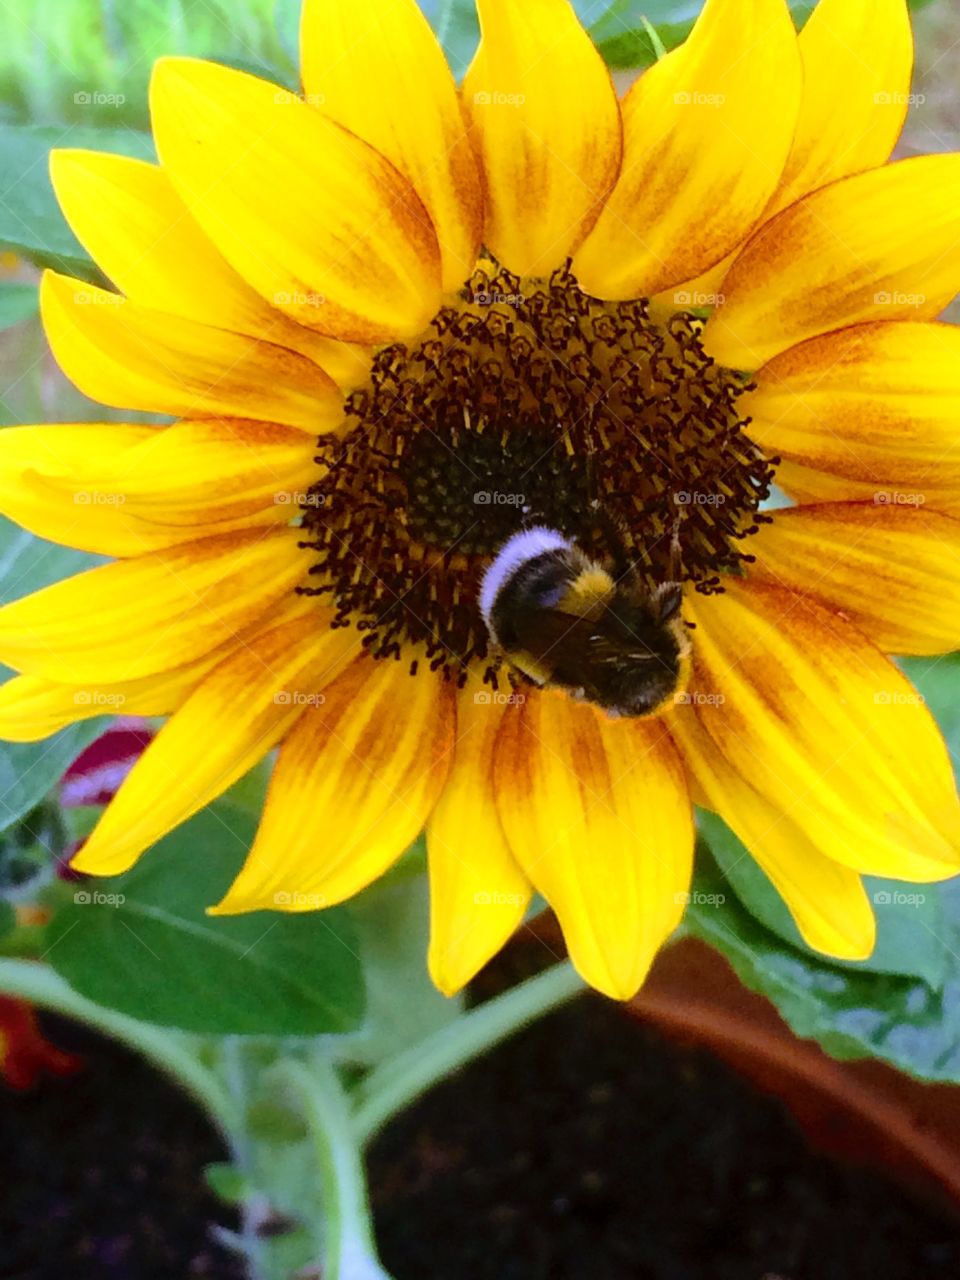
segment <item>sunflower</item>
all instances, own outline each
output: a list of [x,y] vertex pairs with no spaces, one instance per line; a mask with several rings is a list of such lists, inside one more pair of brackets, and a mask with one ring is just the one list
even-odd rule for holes
[[[913,52],[905,0],[822,0],[798,37],[784,0],[708,0],[688,40],[645,72],[622,100],[567,0],[478,0],[483,39],[460,91],[415,0],[306,0],[302,25],[302,94],[203,60],[163,58],[152,76],[151,112],[160,165],[76,150],[53,154],[52,179],[68,221],[117,291],[48,273],[41,288],[45,328],[59,365],[87,395],[113,406],[169,415],[172,425],[25,425],[0,435],[0,507],[33,533],[112,559],[0,611],[0,658],[19,672],[0,692],[0,732],[30,741],[103,710],[170,717],[126,779],[74,864],[84,873],[115,875],[279,746],[257,838],[217,913],[313,909],[346,900],[384,873],[426,828],[431,896],[430,971],[443,992],[457,991],[518,928],[536,888],[558,915],[576,968],[595,988],[621,999],[635,992],[689,899],[697,803],[720,813],[780,891],[807,943],[832,957],[866,958],[876,935],[864,874],[933,882],[960,870],[960,814],[948,754],[932,716],[888,654],[939,654],[960,640],[959,331],[935,320],[960,286],[960,156],[939,154],[887,164],[907,110]],[[531,519],[595,548],[598,501],[614,518],[651,589],[669,572],[673,528],[682,520],[683,615],[693,648],[688,680],[655,716],[612,720],[590,704],[499,671],[477,603],[482,574],[506,539]],[[764,510],[774,479],[794,505]]]

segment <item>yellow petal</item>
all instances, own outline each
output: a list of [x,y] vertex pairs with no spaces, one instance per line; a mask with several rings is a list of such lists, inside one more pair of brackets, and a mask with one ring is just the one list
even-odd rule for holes
[[357,4],[354,0],[306,0],[301,21],[302,75],[308,101],[378,150],[408,178],[432,218],[440,244],[444,290],[457,290],[474,270],[483,227],[483,198],[477,164],[465,130],[456,89],[443,53],[415,0],[379,0],[376,5]]
[[820,0],[800,34],[798,41],[804,73],[804,87],[796,134],[780,186],[767,212],[768,217],[811,191],[837,179],[884,164],[892,153],[906,116],[913,65],[913,43],[907,0]]
[[783,898],[804,940],[814,949],[843,960],[863,960],[872,954],[876,939],[876,922],[859,874],[825,856],[793,822],[758,794],[718,751],[691,708],[681,708],[670,720],[670,727],[708,807],[719,813],[748,849]]
[[212,665],[210,661],[202,660],[193,664],[139,680],[101,688],[81,687],[60,684],[38,676],[15,676],[0,687],[0,740],[29,743],[47,737],[69,724],[103,715],[156,716],[169,714],[189,695]]
[[744,412],[752,416],[750,435],[769,453],[837,477],[837,485],[821,493],[824,499],[859,497],[894,502],[908,495],[930,504],[952,494],[955,504],[960,498],[960,328],[944,324],[900,322],[860,325],[812,339],[778,356],[755,375],[758,389],[741,400]]
[[709,597],[687,596],[688,614],[695,623],[694,670],[688,687],[692,705],[716,749],[771,807],[784,814],[822,854],[860,873],[920,881],[945,878],[960,870],[960,814],[949,757],[935,721],[903,674],[844,619],[814,601],[766,584],[726,577],[724,594]]
[[352,629],[318,628],[317,616],[308,616],[267,631],[244,645],[217,667],[190,696],[142,754],[71,865],[85,873],[111,876],[127,870],[147,847],[216,798],[258,762],[303,715],[307,699],[316,695],[358,649],[358,636]]
[[239,876],[213,914],[231,914],[260,909],[303,911],[331,905],[350,897],[386,871],[419,834],[441,790],[452,752],[453,708],[451,688],[432,674],[411,677],[405,664],[362,657],[325,689],[322,703],[308,708],[282,749],[271,783],[257,839]]
[[505,716],[495,755],[495,782],[500,815],[511,849],[525,872],[558,915],[576,969],[587,982],[614,999],[629,999],[641,985],[657,951],[680,921],[689,890],[694,832],[683,767],[662,721],[609,720],[590,706],[552,692],[532,694],[517,713]]
[[166,428],[93,424],[14,427],[0,433],[0,511],[37,535],[86,550],[110,555],[129,556],[254,525],[288,523],[317,475],[314,440],[301,430],[262,423],[218,421],[180,423]]
[[749,544],[756,559],[749,576],[812,595],[851,619],[884,653],[935,655],[960,648],[960,520],[919,506],[872,502],[827,504],[780,510]]
[[316,434],[337,425],[343,418],[341,393],[331,378],[306,358],[284,348],[181,318],[173,322],[170,316],[91,285],[48,271],[41,285],[41,307],[45,331],[54,355],[66,375],[89,397],[117,407],[196,417],[221,415],[285,423]]
[[244,73],[199,60],[165,57],[155,65],[150,94],[153,128],[162,164],[189,210],[226,259],[264,298],[304,325],[332,337],[369,344],[414,335],[423,330],[439,307],[440,252],[430,219],[408,182],[371,147],[288,91]]
[[621,125],[618,105],[608,71],[567,0],[478,0],[482,39],[462,89],[464,108],[486,178],[487,208],[484,243],[505,266],[518,274],[547,275],[573,252],[593,224],[616,177],[621,158]]
[[51,152],[51,176],[60,205],[79,240],[121,292],[143,306],[296,350],[321,366],[338,382],[361,381],[369,361],[362,350],[324,337],[300,325],[264,300],[227,262],[199,228],[161,167],[122,156],[76,149]]
[[499,821],[493,782],[494,745],[505,713],[517,712],[507,693],[494,694],[474,678],[458,696],[457,729],[454,761],[442,794],[430,818],[427,830],[431,907],[430,972],[436,986],[448,996],[458,991],[499,951],[521,922],[531,896],[529,882],[514,860]]
[[201,657],[184,665],[134,680],[81,686],[63,684],[38,676],[15,676],[0,687],[0,739],[11,741],[35,741],[46,737],[71,723],[102,715],[161,716],[174,712],[206,675],[241,646],[256,642],[263,631],[272,630],[285,622],[312,616],[314,629],[323,626],[326,616],[311,598],[294,596],[271,611],[268,623],[254,624]]
[[920,492],[914,489],[903,490],[896,484],[889,488],[879,489],[876,482],[858,482],[784,460],[777,469],[776,481],[778,486],[796,502],[806,504],[846,501],[860,502],[889,501],[898,504],[919,504],[921,499],[932,504],[932,508],[955,517],[960,516],[960,488],[945,490],[928,485]]
[[784,210],[761,229],[745,247],[722,283],[724,298],[705,331],[705,348],[718,362],[730,368],[755,369],[798,342],[841,327],[867,321],[921,319],[937,316],[960,288],[960,259],[956,249],[960,228],[960,154],[916,157],[832,183]]
[[215,537],[91,569],[16,601],[0,610],[0,660],[24,673],[44,676],[57,682],[81,685],[138,679],[187,663],[213,650],[291,595],[308,568],[303,552],[297,548],[299,530],[284,528]]
[[801,72],[795,31],[784,0],[708,0],[687,42],[644,72],[623,102],[624,154],[621,176],[595,228],[576,256],[573,270],[588,293],[605,298],[623,299],[656,292],[694,277],[721,260],[759,219],[777,185],[792,142],[801,94]]

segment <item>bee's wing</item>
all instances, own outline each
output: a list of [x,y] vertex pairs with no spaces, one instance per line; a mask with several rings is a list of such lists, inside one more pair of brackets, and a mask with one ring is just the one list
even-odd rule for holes
[[600,621],[549,608],[525,611],[516,621],[516,636],[523,651],[535,659],[538,668],[551,672],[554,682],[573,685],[581,684],[585,674],[598,665],[623,659],[623,645],[617,643]]

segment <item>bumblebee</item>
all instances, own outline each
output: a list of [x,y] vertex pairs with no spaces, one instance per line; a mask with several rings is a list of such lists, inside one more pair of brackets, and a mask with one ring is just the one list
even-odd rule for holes
[[[629,566],[617,577],[558,531],[540,525],[518,531],[501,548],[482,579],[479,603],[493,646],[510,666],[540,686],[562,689],[575,698],[593,703],[612,717],[648,716],[673,697],[684,681],[691,644],[681,615],[682,589],[680,581],[667,581],[650,590]],[[672,577],[678,577],[678,539],[675,531]]]

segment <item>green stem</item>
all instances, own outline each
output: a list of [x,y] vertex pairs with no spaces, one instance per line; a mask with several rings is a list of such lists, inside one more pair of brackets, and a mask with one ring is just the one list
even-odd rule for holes
[[377,1260],[361,1153],[347,1096],[334,1067],[317,1053],[308,1064],[291,1060],[278,1064],[274,1072],[298,1092],[315,1149],[322,1189],[324,1237],[322,1242],[325,1280],[391,1280]]
[[354,1129],[362,1145],[366,1145],[390,1118],[446,1076],[552,1009],[564,1003],[584,989],[582,981],[567,961],[557,965],[473,1010],[372,1071],[363,1079],[354,1092]]
[[39,962],[0,957],[0,993],[14,996],[81,1021],[114,1038],[138,1052],[176,1080],[205,1107],[228,1138],[239,1130],[240,1118],[238,1109],[217,1080],[194,1055],[188,1043],[176,1032],[149,1024],[100,1006],[77,993],[54,970]]

